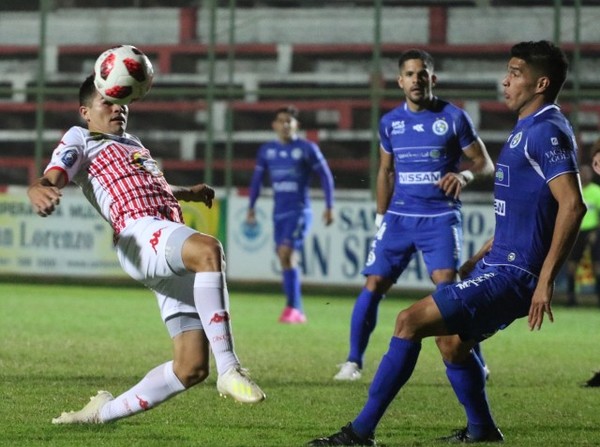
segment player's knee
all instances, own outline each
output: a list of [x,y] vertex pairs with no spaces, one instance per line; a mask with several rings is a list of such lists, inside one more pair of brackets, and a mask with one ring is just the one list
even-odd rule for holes
[[204,362],[197,362],[193,363],[184,363],[180,364],[174,363],[173,370],[185,388],[189,388],[205,380],[209,374],[209,365]]
[[394,335],[401,338],[411,340],[415,338],[416,333],[416,329],[413,317],[409,309],[405,309],[399,313],[396,319],[395,331]]
[[225,267],[225,257],[222,245],[218,239],[208,235],[198,235],[197,237],[193,237],[189,249],[184,251],[184,261],[188,269],[195,272],[218,271],[224,271]]

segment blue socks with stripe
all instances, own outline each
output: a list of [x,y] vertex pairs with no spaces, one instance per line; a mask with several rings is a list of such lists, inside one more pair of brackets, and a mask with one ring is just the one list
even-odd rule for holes
[[377,324],[379,304],[384,295],[369,291],[367,288],[363,288],[357,298],[355,302],[351,319],[350,338],[350,352],[347,360],[358,364],[361,369],[363,365],[363,358],[371,335]]
[[353,430],[360,436],[365,438],[374,433],[375,429],[384,413],[401,388],[407,381],[413,373],[422,344],[392,336],[388,351],[383,357],[369,389],[368,399],[361,412],[352,423]]

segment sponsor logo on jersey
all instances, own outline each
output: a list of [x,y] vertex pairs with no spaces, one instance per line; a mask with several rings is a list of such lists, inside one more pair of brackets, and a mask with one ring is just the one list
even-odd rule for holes
[[276,192],[296,192],[298,191],[299,187],[297,182],[289,181],[281,181],[279,182],[273,182],[273,190]]
[[439,136],[444,135],[448,132],[449,127],[447,122],[443,119],[436,119],[432,126],[432,129],[435,134]]
[[272,148],[270,148],[266,150],[266,158],[269,159],[273,159],[275,158],[277,153],[276,149]]
[[416,124],[412,127],[414,131],[419,132],[424,132],[424,125],[422,124]]
[[134,151],[131,155],[132,164],[137,167],[144,170],[153,176],[158,177],[163,176],[163,172],[159,169],[158,164],[155,160],[148,156],[138,151]]
[[291,152],[291,158],[297,160],[302,158],[303,152],[301,148],[293,148]]
[[558,138],[554,137],[551,137],[551,143],[553,146],[557,146],[559,143]]
[[520,132],[519,132],[511,138],[510,143],[510,148],[515,148],[520,142],[523,135],[521,130]]
[[516,258],[516,254],[512,252],[508,254],[507,259],[509,262],[513,262]]
[[284,150],[280,150],[282,151],[279,151],[279,157],[282,158],[286,158],[288,157],[288,153]]
[[495,214],[502,216],[506,216],[506,202],[503,200],[495,199],[494,202],[494,210]]
[[441,178],[441,174],[438,170],[437,172],[404,172],[398,173],[398,180],[400,184],[432,184],[438,182]]
[[544,154],[544,155],[548,162],[552,164],[571,159],[570,158],[570,151],[567,149],[557,148],[549,151]]
[[509,166],[501,164],[497,164],[496,168],[495,177],[495,185],[503,186],[506,187],[510,187],[510,170]]
[[76,150],[72,149],[71,149],[64,152],[61,157],[61,162],[66,166],[64,167],[70,168],[74,165],[78,157]]
[[406,129],[405,128],[405,123],[402,119],[402,121],[392,121],[391,125],[392,127],[391,135],[393,135],[404,134]]

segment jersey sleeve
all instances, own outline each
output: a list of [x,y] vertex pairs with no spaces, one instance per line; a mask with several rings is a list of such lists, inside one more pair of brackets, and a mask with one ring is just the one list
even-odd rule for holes
[[311,158],[313,170],[319,175],[324,194],[326,206],[330,210],[333,206],[333,200],[334,182],[332,174],[328,164],[319,147],[315,143],[310,143],[311,153]]
[[527,137],[527,144],[526,148],[528,156],[536,163],[547,183],[557,176],[569,172],[578,172],[577,161],[577,146],[572,135],[565,132],[557,126],[548,122],[543,122],[532,128]]
[[477,140],[478,136],[471,118],[464,110],[457,108],[456,121],[456,130],[460,145],[463,150],[470,146],[473,142]]
[[392,144],[390,138],[388,122],[383,116],[379,123],[379,133],[380,145],[383,150],[389,154],[393,153],[393,149]]
[[83,163],[84,157],[85,138],[79,127],[71,127],[63,136],[57,147],[53,151],[51,159],[44,171],[45,173],[51,170],[58,169],[65,173],[68,182],[74,178],[80,170]]

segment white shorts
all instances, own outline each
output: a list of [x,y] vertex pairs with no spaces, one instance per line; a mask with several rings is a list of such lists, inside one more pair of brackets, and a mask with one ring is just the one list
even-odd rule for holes
[[159,219],[152,217],[146,217],[127,222],[126,226],[120,234],[116,246],[117,255],[123,270],[134,279],[142,283],[155,292],[163,321],[172,337],[185,330],[198,329],[202,328],[201,322],[195,307],[193,294],[195,273],[185,270],[181,256],[182,246],[186,239],[198,232],[183,224]]

